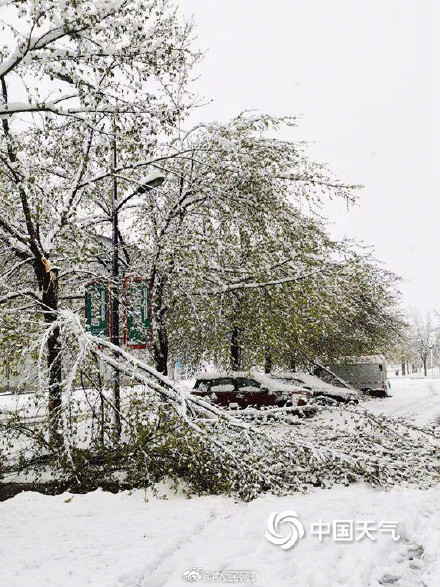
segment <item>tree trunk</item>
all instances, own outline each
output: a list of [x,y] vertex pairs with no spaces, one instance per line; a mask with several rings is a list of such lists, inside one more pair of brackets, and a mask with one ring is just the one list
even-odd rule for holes
[[402,361],[401,366],[402,372],[402,376],[405,376],[406,374],[406,362],[404,361]]
[[164,301],[164,290],[165,284],[163,278],[156,276],[155,281],[155,285],[153,293],[154,319],[153,326],[153,356],[157,371],[168,376],[168,367],[169,347],[168,332],[166,318],[167,308]]
[[[62,396],[62,369],[61,346],[60,331],[59,326],[52,328],[47,343],[47,361],[49,390],[48,388],[49,398],[48,404],[50,441],[52,445],[57,446],[61,445],[62,441],[62,427],[61,418]],[[45,322],[49,328],[53,325],[57,318],[58,306],[58,273],[56,269],[48,270],[43,262],[43,274],[40,267],[38,272],[43,282],[42,300],[43,304],[43,314]]]
[[294,351],[292,351],[289,358],[289,369],[291,372],[295,372],[296,370],[296,365],[297,361],[296,352]]
[[47,361],[49,373],[49,412],[50,440],[53,445],[60,445],[62,441],[61,418],[62,396],[62,389],[61,385],[62,379],[62,371],[61,350],[60,331],[59,327],[55,327],[52,332],[48,340],[48,348]]
[[239,338],[240,340],[240,329],[235,325],[232,330],[230,351],[231,367],[232,371],[237,371],[241,369],[242,363],[242,359],[240,343]]
[[426,378],[427,374],[427,357],[424,357],[422,358],[423,364],[424,375]]
[[266,348],[264,356],[264,372],[266,373],[270,373],[272,369],[272,355],[270,349],[271,348]]
[[157,371],[165,375],[169,374],[168,373],[168,360],[169,352],[168,339],[168,335],[166,325],[163,321],[161,323],[156,325],[156,333],[154,345],[154,358],[156,366]]

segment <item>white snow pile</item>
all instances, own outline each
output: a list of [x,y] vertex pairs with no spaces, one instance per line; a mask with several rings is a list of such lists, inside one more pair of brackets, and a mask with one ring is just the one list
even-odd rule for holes
[[[296,585],[310,587],[339,585],[349,587],[393,584],[409,587],[424,586],[433,587],[440,584],[440,492],[438,488],[425,491],[400,488],[386,492],[358,485],[346,488],[336,487],[330,491],[316,490],[308,495],[294,494],[285,497],[263,496],[249,503],[238,502],[226,497],[201,497],[190,499],[168,494],[166,500],[138,490],[115,495],[98,491],[83,495],[65,494],[53,497],[32,493],[22,493],[0,505],[0,530],[1,584],[10,587],[33,586],[57,587],[100,586],[177,587],[189,583],[182,577],[193,570],[208,577],[215,573],[230,577],[233,570],[254,581],[233,581],[241,585],[289,587]],[[305,532],[295,545],[285,550],[264,538],[270,513],[294,511]],[[351,521],[356,529],[369,522],[370,534],[361,538],[360,532],[354,532],[352,540],[342,541],[324,533],[320,540],[312,525],[330,523],[332,530],[340,520]],[[395,537],[378,529],[384,522],[396,524]],[[280,536],[289,537],[289,524],[279,527]],[[200,585],[219,584],[201,580]]]

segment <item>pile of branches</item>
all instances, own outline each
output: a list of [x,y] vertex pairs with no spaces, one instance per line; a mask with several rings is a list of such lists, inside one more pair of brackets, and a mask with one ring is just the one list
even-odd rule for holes
[[[63,338],[63,365],[68,366],[63,382],[62,445],[53,446],[50,441],[47,418],[26,416],[24,412],[0,416],[6,457],[5,478],[29,472],[47,476],[48,472],[65,485],[69,482],[72,489],[86,490],[113,482],[119,487],[150,486],[165,478],[186,482],[189,491],[199,493],[229,493],[249,500],[265,492],[285,494],[310,488],[364,481],[384,488],[405,482],[425,487],[438,482],[440,467],[440,433],[433,427],[417,427],[402,419],[373,415],[361,406],[317,407],[318,412],[315,418],[300,419],[292,414],[292,408],[229,412],[179,388],[174,382],[128,352],[86,332],[75,314],[64,311],[52,328],[60,328]],[[113,424],[115,406],[110,392],[103,384],[100,374],[103,365],[118,371],[124,382],[119,418],[122,430],[116,436]],[[40,361],[41,387],[44,391],[43,352]],[[38,343],[42,350],[50,333],[49,329]],[[35,405],[47,397],[42,393],[32,398]]]

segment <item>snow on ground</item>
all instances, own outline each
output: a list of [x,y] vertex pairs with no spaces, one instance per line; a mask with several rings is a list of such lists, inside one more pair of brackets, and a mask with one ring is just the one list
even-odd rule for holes
[[[163,500],[151,497],[147,502],[143,491],[114,495],[98,491],[85,495],[49,497],[34,493],[23,493],[0,505],[0,535],[1,585],[11,587],[33,586],[122,586],[173,587],[187,584],[181,576],[194,568],[209,572],[246,571],[255,573],[255,585],[265,587],[310,586],[315,587],[339,585],[355,586],[387,584],[391,581],[400,586],[438,585],[440,581],[440,489],[432,489],[425,492],[407,489],[395,489],[388,493],[361,486],[352,486],[281,498],[266,496],[247,504],[222,497],[201,497],[188,500],[181,496]],[[372,521],[378,524],[381,520],[398,522],[399,541],[394,541],[391,535],[373,532],[374,541],[367,537],[355,542],[339,542],[326,535],[321,540],[311,533],[311,523],[337,520]],[[305,536],[289,550],[282,549],[265,538],[266,524],[269,513],[294,510],[305,529]],[[287,534],[289,528],[285,525],[280,531]]]
[[388,398],[369,401],[365,406],[374,413],[384,413],[388,415],[402,416],[415,424],[424,425],[432,423],[440,418],[440,378],[436,378],[430,377],[425,378],[417,377],[399,378],[391,379],[391,387],[390,392],[392,397]]
[[[255,574],[255,582],[235,582],[263,587],[280,587],[297,585],[314,587],[344,585],[351,587],[390,584],[409,587],[421,585],[436,586],[440,584],[440,486],[424,491],[407,487],[399,487],[387,492],[359,484],[355,486],[316,490],[306,495],[295,494],[281,498],[267,495],[247,504],[225,497],[197,497],[189,500],[164,488],[165,500],[140,490],[114,495],[98,491],[85,495],[44,496],[36,493],[23,493],[0,504],[0,586],[21,587],[25,585],[62,587],[107,586],[172,587],[186,585],[182,574],[195,568],[192,577],[197,580],[201,573],[218,572],[241,571]],[[371,401],[363,404],[373,411],[402,415],[420,424],[435,421],[440,415],[440,380],[400,378],[392,380],[392,398]],[[311,532],[312,524],[340,521],[352,521],[356,524],[373,523],[372,537],[344,542],[325,536],[321,540]],[[287,551],[264,538],[270,513],[294,510],[300,522],[285,522],[279,526],[278,533],[286,538],[301,522],[306,535]],[[398,522],[399,541],[377,529],[381,521]],[[201,579],[198,584],[227,584]]]

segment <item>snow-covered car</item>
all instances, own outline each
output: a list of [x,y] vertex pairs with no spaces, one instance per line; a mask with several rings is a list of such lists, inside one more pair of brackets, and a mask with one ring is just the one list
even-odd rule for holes
[[320,378],[306,373],[286,372],[277,372],[270,375],[281,382],[294,385],[300,388],[311,392],[314,398],[330,398],[333,400],[344,403],[353,402],[357,403],[359,400],[359,391],[334,386],[321,380]]
[[[195,395],[205,397],[222,406],[230,408],[241,408],[252,407],[257,408],[268,407],[297,406],[301,408],[307,405],[314,395],[302,387],[278,380],[264,374],[253,372],[216,372],[200,374],[191,393]],[[313,411],[306,409],[304,413],[309,411],[311,416]]]

